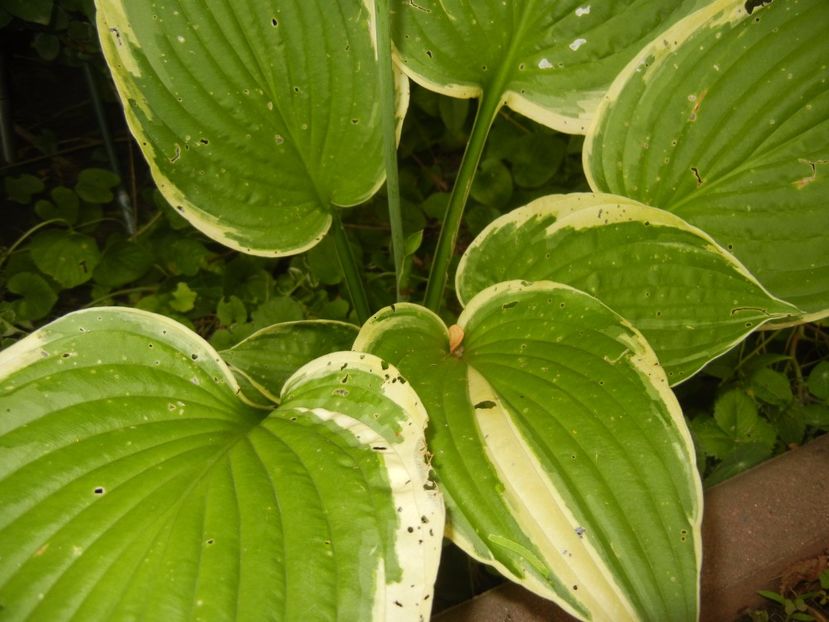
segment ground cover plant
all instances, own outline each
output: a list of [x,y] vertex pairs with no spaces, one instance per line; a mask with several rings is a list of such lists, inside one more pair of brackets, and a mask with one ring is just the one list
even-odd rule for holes
[[[427,619],[444,531],[471,555],[583,619],[696,620],[699,596],[701,489],[696,454],[743,466],[771,447],[739,374],[726,375],[712,415],[695,423],[696,448],[675,394],[703,367],[764,329],[822,319],[828,313],[826,173],[829,125],[825,33],[829,12],[819,0],[618,3],[340,3],[334,15],[309,2],[134,3],[100,0],[97,29],[130,125],[154,176],[165,225],[153,252],[171,254],[166,285],[141,298],[141,309],[94,307],[59,319],[0,352],[1,447],[0,602],[11,619],[142,616],[150,618]],[[82,231],[32,230],[14,283],[8,332],[48,315],[51,280],[67,289],[92,280],[105,301],[159,265],[153,257],[127,276],[112,267],[140,265],[135,235],[115,237],[101,253]],[[433,164],[428,185],[396,166],[396,141],[409,105],[409,78],[446,96],[478,99],[469,139],[450,189]],[[766,404],[798,422],[787,432],[794,443],[825,423],[826,367],[810,360],[797,410],[776,375],[783,360],[753,362],[748,386]],[[66,220],[116,187],[119,179],[91,168],[72,188],[51,188],[37,214]],[[568,161],[568,143],[557,134],[519,131],[522,114],[559,132],[586,134],[583,165],[589,188],[566,194],[549,192],[553,174]],[[223,245],[263,259],[303,255],[272,288],[259,259],[239,257],[213,274],[206,268],[214,254],[177,221],[177,214]],[[351,215],[352,233],[385,238],[372,211],[388,202],[389,246],[362,258],[343,222],[349,206],[368,202],[386,181],[385,196]],[[187,320],[211,286],[220,329],[208,342],[157,310]],[[412,108],[435,112],[461,137],[470,105],[417,92]],[[8,186],[22,204],[47,190],[19,176]],[[312,304],[357,321],[298,321]],[[366,286],[371,264],[385,267],[387,287]],[[350,303],[329,297],[319,284],[345,285]],[[462,224],[477,235],[455,263]],[[527,205],[509,210],[513,182]],[[427,217],[441,224],[437,240],[430,240]],[[291,296],[307,287],[308,306]],[[205,273],[202,285],[179,277]]]

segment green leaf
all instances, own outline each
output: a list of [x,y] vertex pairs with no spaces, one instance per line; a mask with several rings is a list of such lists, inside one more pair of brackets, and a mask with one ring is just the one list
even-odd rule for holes
[[807,381],[808,388],[811,394],[823,400],[829,400],[829,361],[821,361],[815,366],[809,374]]
[[228,299],[222,298],[217,305],[217,316],[222,325],[229,326],[247,321],[247,310],[243,301],[233,294]]
[[598,194],[550,195],[494,220],[470,245],[461,260],[456,275],[456,289],[462,303],[493,283],[511,279],[548,280],[564,283],[594,295],[640,329],[658,355],[672,383],[681,382],[701,369],[706,363],[731,349],[753,330],[767,322],[798,314],[798,310],[768,294],[744,267],[703,232],[671,214],[618,196]]
[[113,172],[105,169],[93,168],[89,168],[81,171],[78,177],[77,183],[74,189],[78,196],[83,200],[89,203],[96,204],[103,204],[111,202],[114,198],[113,190],[120,182],[120,178]]
[[305,315],[302,305],[294,299],[287,296],[279,296],[270,299],[259,305],[252,313],[252,320],[256,328],[263,328],[270,325],[279,323],[303,320]]
[[722,459],[734,450],[735,444],[733,437],[723,430],[714,418],[705,414],[694,418],[691,422],[690,425],[696,443],[701,449],[704,454],[718,459]]
[[406,237],[404,248],[404,256],[407,257],[413,256],[422,245],[424,230],[420,229]]
[[450,132],[458,134],[462,132],[469,114],[470,106],[468,100],[459,100],[447,98],[440,98],[438,101],[438,108],[441,120],[445,126]]
[[84,283],[92,278],[94,270],[100,259],[100,253],[94,238],[75,232],[56,230],[48,230],[37,234],[32,240],[29,246],[31,256],[38,269],[53,278],[64,288],[70,288]]
[[396,365],[423,399],[430,417],[427,437],[437,478],[448,504],[449,536],[469,554],[496,567],[502,573],[584,619],[696,620],[701,504],[693,447],[682,414],[652,351],[639,333],[596,299],[568,287],[547,282],[530,284],[514,281],[493,286],[473,298],[449,331],[437,316],[420,306],[401,303],[379,312],[363,326],[353,349],[371,352]]
[[829,406],[822,404],[811,404],[803,407],[803,415],[806,424],[829,431]]
[[829,315],[829,204],[825,199],[829,190],[829,87],[824,60],[829,56],[829,5],[824,0],[778,1],[756,6],[749,15],[742,0],[717,0],[648,45],[619,76],[611,88],[586,141],[584,155],[589,180],[593,190],[618,193],[673,212],[709,234],[735,255],[769,291],[806,311],[804,321]]
[[[750,376],[759,369],[773,366],[779,363],[789,363],[792,359],[791,355],[772,352],[759,352],[742,360],[739,364],[739,371],[746,376]],[[737,365],[736,361],[732,364]]]
[[17,203],[26,205],[30,203],[32,195],[42,193],[46,187],[40,178],[28,174],[25,174],[15,177],[8,176],[4,178],[4,189],[7,196],[10,200]]
[[53,0],[4,0],[1,8],[14,16],[29,22],[40,24],[46,26],[50,23],[53,6]]
[[138,243],[127,239],[117,238],[107,244],[102,254],[99,262],[94,271],[93,277],[97,283],[110,287],[119,287],[137,280],[144,276],[154,263],[154,257],[145,247]]
[[50,193],[52,201],[44,200],[38,201],[35,205],[35,211],[41,219],[45,220],[54,219],[64,219],[68,224],[73,224],[77,221],[79,210],[79,199],[76,193],[72,190],[64,186],[59,186],[52,189]]
[[794,400],[784,409],[772,417],[772,421],[778,436],[785,445],[798,445],[802,443],[806,429],[806,422],[807,414],[804,406]]
[[169,305],[173,310],[185,313],[192,310],[198,294],[190,288],[186,282],[181,281],[177,283],[176,288],[172,293]]
[[307,255],[308,265],[313,275],[321,284],[328,285],[335,285],[339,283],[343,280],[342,271],[337,254],[336,247],[332,236],[326,236],[318,244],[308,251]]
[[421,208],[425,214],[431,218],[442,220],[446,212],[449,199],[449,193],[441,192],[437,192],[428,196],[425,201],[421,204]]
[[692,1],[662,0],[616,3],[506,2],[499,0],[480,0],[474,3],[442,0],[420,0],[416,2],[396,1],[393,38],[403,70],[420,85],[447,95],[463,98],[479,97],[484,90],[500,94],[508,107],[552,128],[572,133],[584,133],[603,92],[629,59],[650,39],[702,3]]
[[[348,206],[363,202],[376,191],[384,179],[375,51],[371,33],[372,5],[358,0],[341,0],[325,8],[312,2],[271,5],[252,0],[222,0],[197,8],[181,0],[156,5],[119,0],[99,4],[97,27],[133,132],[151,166],[158,188],[179,213],[212,238],[243,252],[273,256],[296,254],[314,246],[330,227],[332,206]],[[398,78],[398,116],[401,123],[408,100],[407,81]]]
[[790,404],[793,400],[793,395],[788,377],[784,374],[766,367],[762,367],[754,372],[749,379],[749,384],[758,399],[768,404],[782,407]]
[[46,61],[51,61],[58,57],[60,50],[60,41],[58,37],[49,33],[38,33],[33,37],[32,46],[41,58]]
[[781,595],[775,592],[766,590],[759,590],[757,593],[765,598],[769,599],[781,605],[785,605],[786,599]]
[[316,358],[334,352],[350,349],[358,331],[354,325],[335,321],[310,320],[277,324],[260,330],[231,348],[221,352],[222,357],[230,365],[237,377],[242,376],[271,401],[276,402],[285,382],[298,368]]
[[746,470],[770,458],[772,454],[772,450],[764,444],[750,443],[736,446],[732,452],[725,456],[722,461],[706,478],[704,483],[707,488],[733,477]]
[[759,418],[757,408],[753,400],[744,392],[738,389],[734,389],[724,394],[718,398],[715,404],[714,416],[717,423],[730,437],[735,439],[747,437]]
[[470,193],[474,199],[485,205],[498,208],[504,207],[512,196],[513,188],[512,178],[509,170],[499,159],[489,159],[483,161],[473,183]]
[[759,444],[770,451],[776,441],[776,433],[773,427],[766,421],[759,417],[757,408],[754,402],[743,390],[733,389],[719,397],[715,403],[714,412],[714,418],[721,429],[733,440],[734,444]]
[[280,409],[270,412],[249,408],[237,399],[234,377],[213,350],[197,336],[169,319],[128,309],[95,309],[67,316],[0,353],[0,444],[4,452],[0,475],[0,595],[6,617],[58,620],[80,619],[231,620],[276,616],[289,620],[416,620],[427,616],[440,547],[443,511],[424,460],[424,412],[411,388],[386,380],[380,361],[367,355],[343,353],[312,362],[290,379]]
[[13,310],[19,320],[30,321],[39,320],[46,316],[58,300],[58,296],[46,280],[38,274],[33,272],[18,272],[11,276],[7,282],[6,287],[10,293],[21,295],[22,299],[13,302]]
[[154,240],[157,255],[164,261],[165,267],[173,273],[185,276],[195,276],[205,264],[210,252],[201,240],[179,235],[168,235]]
[[515,184],[524,188],[537,188],[548,182],[559,169],[565,158],[567,147],[567,143],[560,137],[534,133],[520,139],[515,146],[515,151],[509,154],[508,158],[512,165],[512,174]]
[[61,214],[63,218],[71,222],[77,217],[80,201],[75,191],[65,186],[55,186],[49,194],[54,202],[56,207]]

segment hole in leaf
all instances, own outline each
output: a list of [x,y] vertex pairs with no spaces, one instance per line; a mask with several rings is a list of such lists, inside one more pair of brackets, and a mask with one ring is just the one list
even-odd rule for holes
[[[766,4],[770,4],[773,0],[746,0],[744,7],[747,13],[751,15],[755,9],[762,6]],[[754,20],[759,22],[759,17]]]

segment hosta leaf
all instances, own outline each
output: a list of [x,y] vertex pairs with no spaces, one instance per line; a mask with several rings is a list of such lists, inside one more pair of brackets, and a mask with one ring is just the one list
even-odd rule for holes
[[701,369],[707,362],[731,348],[753,330],[767,321],[797,315],[799,310],[773,297],[756,282],[743,266],[704,233],[672,214],[618,196],[595,194],[573,194],[547,196],[499,218],[477,237],[463,256],[456,277],[456,289],[462,303],[490,285],[510,279],[549,280],[564,283],[594,295],[636,326],[655,350],[672,383],[678,383]]
[[807,311],[806,320],[829,315],[829,202],[829,64],[829,5],[823,0],[779,0],[754,7],[749,15],[742,1],[718,0],[653,42],[624,70],[610,90],[585,144],[585,164],[593,189],[621,194],[672,212],[705,231],[735,255],[772,293]]
[[231,348],[221,352],[222,357],[230,365],[237,377],[242,377],[256,387],[257,391],[276,402],[285,382],[300,367],[318,357],[334,352],[350,349],[357,334],[357,327],[343,322],[323,320],[310,320],[277,324],[260,330]]
[[430,89],[456,97],[479,97],[483,91],[496,91],[509,107],[555,129],[572,133],[583,133],[604,91],[622,67],[648,40],[691,11],[700,1],[648,0],[641,2],[596,2],[539,0],[504,1],[422,0],[411,2],[401,0],[396,3],[393,38],[401,65],[411,78]]
[[[270,413],[240,403],[233,377],[216,352],[197,336],[169,319],[127,309],[95,309],[66,316],[0,353],[0,600],[9,619],[71,619],[224,620],[273,618],[296,620],[419,619],[427,614],[439,549],[442,508],[424,460],[424,412],[413,390],[394,381],[399,373],[372,356],[341,352],[312,362],[290,379],[280,408]],[[424,517],[435,530],[408,530]]]
[[[126,109],[127,120],[153,170],[155,180],[166,199],[203,232],[229,246],[255,254],[280,256],[302,252],[320,240],[330,225],[332,205],[345,206],[360,203],[374,193],[384,178],[381,144],[381,123],[377,91],[377,65],[372,41],[370,4],[355,0],[339,0],[331,6],[310,2],[263,2],[256,0],[221,0],[209,3],[181,0],[157,3],[98,0],[98,23],[103,49]],[[407,86],[402,78],[398,83],[400,119],[407,103]]]
[[652,351],[639,333],[595,298],[563,285],[512,281],[488,288],[471,300],[454,327],[448,330],[437,316],[419,306],[401,303],[378,313],[364,325],[353,347],[376,354],[396,365],[423,399],[431,420],[427,433],[433,467],[447,502],[450,536],[472,555],[497,567],[506,575],[584,619],[696,620],[701,504],[693,447],[678,405]]

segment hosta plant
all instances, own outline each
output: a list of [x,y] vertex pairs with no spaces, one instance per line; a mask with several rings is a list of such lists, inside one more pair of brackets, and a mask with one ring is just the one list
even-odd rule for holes
[[[98,31],[129,124],[167,201],[206,235],[243,252],[277,257],[303,252],[330,230],[361,327],[334,322],[297,322],[269,327],[219,353],[187,329],[157,315],[121,308],[92,309],[67,315],[0,353],[0,601],[8,619],[427,619],[443,534],[476,558],[584,620],[694,620],[698,617],[702,498],[692,440],[672,388],[764,325],[794,324],[829,315],[827,164],[829,160],[829,6],[823,0],[578,2],[461,0],[299,2],[268,0],[134,2],[98,0]],[[387,181],[392,252],[399,279],[405,258],[394,144],[407,109],[409,78],[447,96],[478,99],[475,120],[444,219],[423,306],[410,301],[372,310],[341,217],[344,209],[368,199]],[[493,121],[503,105],[561,132],[585,133],[584,167],[593,192],[543,197],[492,222],[465,251],[453,275],[462,313],[454,321],[441,314],[462,213]]]

